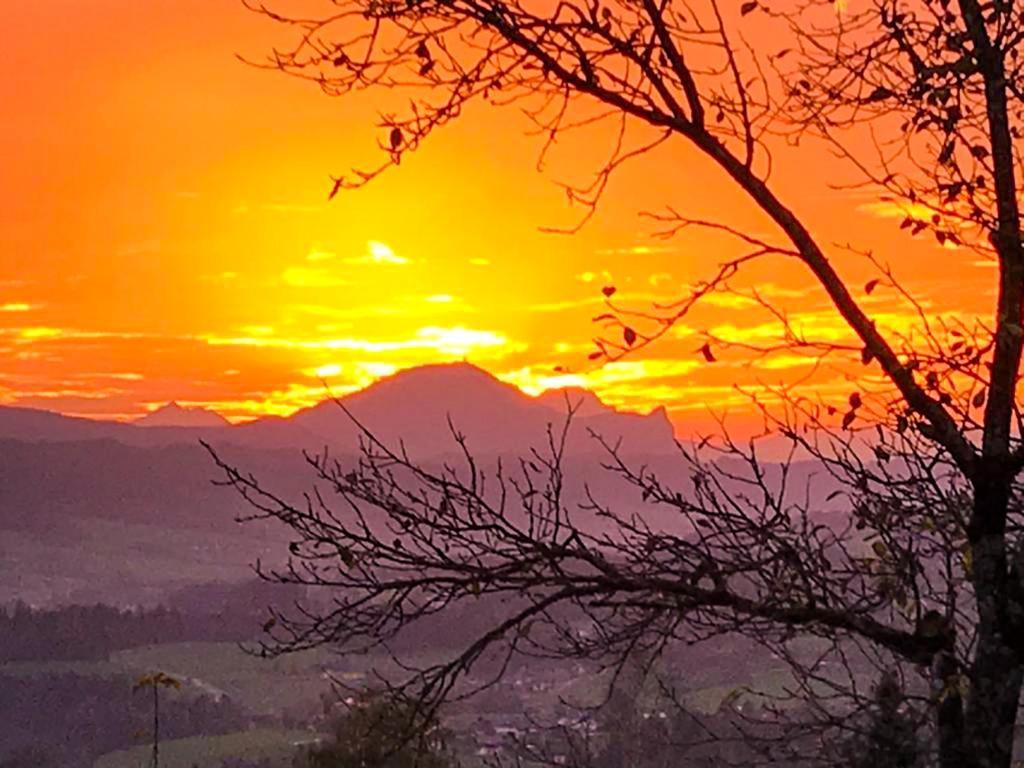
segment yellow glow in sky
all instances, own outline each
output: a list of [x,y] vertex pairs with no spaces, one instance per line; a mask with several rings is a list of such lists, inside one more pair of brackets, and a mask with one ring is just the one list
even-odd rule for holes
[[[600,137],[556,148],[545,174],[534,170],[539,145],[515,110],[473,108],[368,187],[327,200],[331,176],[378,163],[379,117],[391,97],[370,92],[339,102],[304,84],[245,66],[233,54],[261,55],[287,32],[232,3],[37,0],[9,5],[0,36],[7,63],[0,98],[9,108],[0,127],[5,156],[0,211],[0,402],[125,419],[169,400],[214,406],[233,419],[290,412],[326,396],[322,380],[344,392],[411,365],[467,359],[531,393],[566,385],[590,387],[611,404],[644,411],[664,404],[682,433],[707,422],[707,408],[741,408],[735,385],[774,384],[807,373],[800,360],[770,362],[735,352],[705,364],[691,330],[707,327],[736,340],[766,338],[773,320],[749,298],[715,295],[674,334],[631,358],[602,368],[588,360],[605,285],[617,286],[616,300],[635,309],[670,301],[736,251],[730,242],[709,232],[689,232],[666,242],[640,213],[670,206],[713,221],[725,214],[734,225],[768,235],[767,224],[720,173],[681,144],[671,142],[615,175],[594,219],[576,236],[545,234],[539,227],[566,227],[580,220],[555,181],[588,181],[609,149]],[[828,186],[854,177],[825,147],[777,148],[772,184],[827,243],[852,243],[888,262],[939,311],[986,312],[991,301],[991,272],[927,240],[911,240],[876,199]],[[778,259],[749,271],[736,287],[768,294],[809,332],[838,341],[849,336],[799,264]],[[886,324],[904,326],[910,311],[893,292],[878,288],[865,303]],[[840,250],[831,255],[854,287],[875,276],[865,261]],[[849,371],[839,366],[816,374],[821,391],[846,389]],[[820,181],[807,180],[807,167],[820,169]]]

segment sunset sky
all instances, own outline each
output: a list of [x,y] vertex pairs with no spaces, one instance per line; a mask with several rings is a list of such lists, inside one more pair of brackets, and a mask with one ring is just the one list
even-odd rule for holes
[[[645,411],[664,404],[681,434],[708,421],[708,408],[744,412],[745,400],[733,387],[790,380],[808,371],[807,362],[788,356],[756,360],[736,351],[706,365],[691,329],[708,328],[723,336],[758,339],[771,331],[771,318],[737,297],[717,297],[667,339],[620,363],[600,366],[586,360],[606,283],[632,307],[670,299],[736,251],[727,240],[697,231],[661,241],[640,211],[671,207],[771,234],[766,224],[721,175],[682,144],[669,145],[616,176],[594,219],[575,236],[542,233],[541,226],[567,226],[579,219],[556,181],[586,181],[609,148],[592,138],[564,139],[542,174],[534,168],[539,146],[516,111],[477,106],[367,188],[327,200],[331,175],[379,163],[377,113],[387,94],[331,100],[312,86],[243,65],[234,54],[256,58],[290,34],[229,0],[36,0],[8,4],[0,34],[4,60],[0,224],[0,403],[117,419],[133,418],[169,400],[214,407],[233,420],[290,412],[324,398],[323,380],[342,393],[402,368],[434,361],[470,360],[531,393],[566,384],[589,386],[611,405]],[[969,254],[898,232],[899,216],[868,194],[829,189],[857,176],[820,146],[777,149],[774,185],[815,226],[821,243],[873,248],[936,310],[988,311],[994,270]],[[799,264],[778,260],[751,270],[739,286],[757,287],[814,333],[832,338],[843,331]],[[906,310],[884,286],[863,299],[883,324],[911,322]],[[831,255],[856,287],[873,276],[866,262],[836,249]],[[818,373],[815,384],[826,396],[849,390],[842,366]]]

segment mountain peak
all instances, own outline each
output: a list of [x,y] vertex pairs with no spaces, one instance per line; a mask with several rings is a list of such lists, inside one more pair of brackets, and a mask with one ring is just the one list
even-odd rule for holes
[[545,390],[536,397],[537,401],[562,413],[566,412],[569,406],[575,407],[577,416],[582,417],[605,414],[615,410],[603,402],[593,391],[577,386]]
[[130,445],[165,445],[194,439],[184,428],[217,430],[209,438],[220,442],[267,449],[328,447],[345,452],[357,451],[364,427],[385,444],[419,459],[449,455],[460,451],[453,429],[477,456],[524,455],[532,448],[548,446],[549,430],[564,425],[568,405],[578,406],[566,445],[570,454],[585,455],[604,451],[591,435],[600,435],[612,444],[621,441],[627,454],[648,456],[675,452],[675,436],[664,407],[644,415],[606,406],[594,392],[579,388],[555,389],[534,397],[474,365],[464,362],[422,366],[397,372],[362,390],[309,407],[284,418],[270,416],[230,427],[225,419],[213,410],[170,402],[129,424],[77,419],[43,411],[0,407],[0,438],[54,442],[111,439]]
[[349,403],[369,399],[375,399],[401,392],[403,397],[419,400],[423,406],[427,404],[455,411],[473,408],[474,404],[487,407],[514,400],[522,404],[528,403],[529,398],[514,386],[501,381],[488,371],[471,363],[463,361],[459,362],[430,364],[404,369],[377,381],[365,389],[343,398]]
[[215,411],[200,407],[185,407],[173,400],[168,403],[135,420],[134,425],[142,427],[187,427],[200,428],[223,427],[228,426],[229,422],[225,418]]
[[467,361],[458,361],[445,363],[434,363],[402,369],[380,381],[407,381],[417,380],[421,381],[438,380],[469,382],[498,381],[491,373],[480,367]]
[[[579,388],[550,391],[535,398],[472,363],[462,362],[426,365],[402,370],[379,380],[364,389],[339,398],[343,408],[328,400],[292,415],[285,422],[330,445],[356,445],[360,435],[350,416],[385,444],[401,447],[419,458],[458,451],[452,429],[466,438],[468,448],[481,455],[527,452],[531,447],[546,445],[549,426],[564,424],[568,404],[579,406],[572,430],[572,449],[580,453],[599,449],[590,436],[591,430],[612,440],[623,439],[629,451],[644,455],[670,452],[675,443],[672,428],[666,419],[621,411],[606,405],[591,391]],[[259,429],[258,424],[240,429]]]

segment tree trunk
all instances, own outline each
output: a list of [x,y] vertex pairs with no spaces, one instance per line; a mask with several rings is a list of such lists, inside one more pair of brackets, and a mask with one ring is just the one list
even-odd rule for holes
[[937,711],[937,732],[938,736],[939,768],[962,768],[969,765],[965,749],[963,698],[957,681],[958,665],[953,652],[946,649],[937,655],[933,668],[933,681],[939,700]]
[[154,682],[153,686],[154,698],[153,742],[152,761],[153,768],[159,768],[159,692],[158,683]]
[[1012,757],[1015,727],[1024,671],[1016,652],[999,633],[979,632],[978,643],[971,671],[970,694],[965,715],[965,745],[968,760],[963,764],[980,768],[1010,768]]
[[1012,761],[1015,728],[1024,672],[1021,655],[1018,651],[1021,608],[1017,569],[1009,567],[1006,537],[1006,521],[1010,495],[1010,475],[996,467],[992,473],[982,472],[975,480],[975,500],[968,532],[973,562],[971,577],[975,595],[977,618],[974,653],[969,672],[969,695],[964,715],[964,747],[968,765],[980,768],[1009,768]]

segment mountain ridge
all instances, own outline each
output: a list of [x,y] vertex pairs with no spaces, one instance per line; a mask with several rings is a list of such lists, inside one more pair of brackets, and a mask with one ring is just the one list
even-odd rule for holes
[[173,400],[130,422],[135,426],[148,428],[157,427],[180,427],[217,428],[230,426],[230,422],[215,410],[196,406],[186,407]]
[[587,434],[595,431],[611,441],[621,441],[626,452],[638,454],[672,453],[676,437],[663,407],[644,414],[622,411],[603,403],[595,393],[579,388],[548,390],[535,398],[469,362],[428,365],[405,369],[350,394],[305,408],[285,417],[265,417],[233,426],[213,410],[184,408],[173,402],[133,422],[100,421],[29,408],[0,406],[0,438],[34,441],[76,441],[108,438],[131,445],[166,445],[203,439],[212,443],[276,449],[288,447],[317,448],[327,445],[355,450],[364,427],[390,446],[401,444],[419,459],[458,451],[453,429],[465,437],[470,449],[483,454],[520,453],[546,445],[549,425],[557,431],[568,415],[569,406],[577,406],[570,432],[570,452],[587,452],[601,449]]

